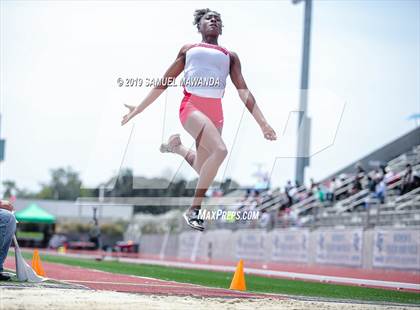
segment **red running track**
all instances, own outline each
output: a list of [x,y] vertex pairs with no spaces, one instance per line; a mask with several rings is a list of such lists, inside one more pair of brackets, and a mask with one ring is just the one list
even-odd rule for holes
[[[79,284],[91,289],[100,290],[108,290],[121,292],[150,294],[169,295],[186,296],[209,297],[249,298],[265,298],[286,299],[282,296],[273,294],[263,294],[243,292],[217,288],[211,288],[193,284],[174,282],[155,279],[135,276],[116,274],[96,270],[77,267],[59,264],[43,262],[43,267],[48,278],[74,284]],[[15,270],[15,265],[14,258],[8,257],[5,263],[6,268]]]
[[[361,283],[355,284],[341,282],[339,278],[335,281],[326,281],[328,282],[347,285],[357,285],[387,289],[394,289],[420,292],[420,272],[416,271],[406,271],[381,268],[382,269],[366,269],[349,267],[325,265],[283,264],[270,262],[266,263],[258,262],[246,261],[245,266],[246,272],[250,274],[262,275],[261,272],[252,272],[255,271],[274,271],[271,275],[267,274],[263,276],[297,279],[307,281],[326,282],[321,278],[326,277],[351,278]],[[113,257],[118,258],[123,262],[153,264],[167,266],[209,270],[217,270],[225,268],[225,271],[232,271],[237,262],[228,261],[208,260],[196,260],[194,263],[189,260],[172,257],[166,257],[163,261],[156,255],[140,255],[136,253],[112,253]],[[397,285],[394,287],[385,287],[381,285],[362,284],[364,280],[381,281],[386,281],[400,283],[416,284],[418,289],[406,289]],[[98,251],[68,250],[67,254],[82,258],[89,258],[102,257],[109,253]],[[297,276],[290,277],[285,275],[281,276],[276,275],[277,271],[285,273],[297,273],[303,275],[316,275],[319,280],[310,280]],[[41,250],[41,252],[46,254],[57,255],[57,252],[52,250]],[[33,249],[23,249],[23,251],[27,251],[32,253]],[[180,264],[185,263],[185,266],[176,266]]]

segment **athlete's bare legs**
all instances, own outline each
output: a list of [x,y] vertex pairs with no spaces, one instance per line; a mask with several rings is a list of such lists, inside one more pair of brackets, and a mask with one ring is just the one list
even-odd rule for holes
[[187,121],[185,122],[184,127],[196,141],[196,145],[198,145],[193,165],[199,172],[199,177],[191,209],[192,208],[200,208],[203,199],[207,190],[210,186],[216,176],[217,172],[227,155],[227,149],[221,137],[221,133],[220,132],[209,119],[209,118],[199,111],[194,111],[189,116]]
[[[171,148],[171,152],[178,154],[183,157],[192,168],[196,171],[199,176],[201,167],[210,155],[210,152],[196,142],[196,150],[191,149],[184,146],[179,140],[178,144]],[[216,128],[221,136],[222,128]]]
[[191,209],[199,209],[206,192],[212,183],[216,175],[219,168],[223,162],[227,155],[227,149],[221,137],[221,128],[218,130],[206,115],[199,111],[194,111],[190,113],[186,122],[185,121],[184,127],[189,134],[196,140],[196,151],[187,148],[180,143],[176,146],[172,148],[172,152],[179,154],[187,161],[198,174],[199,177]]

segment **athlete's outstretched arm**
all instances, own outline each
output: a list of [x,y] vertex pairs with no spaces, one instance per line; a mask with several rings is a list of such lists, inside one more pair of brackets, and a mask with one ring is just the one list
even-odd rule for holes
[[[163,85],[159,85],[154,87],[149,93],[146,97],[137,107],[128,105],[124,105],[130,110],[125,116],[124,114],[121,124],[122,125],[126,124],[132,118],[143,111],[159,97],[165,90],[168,86],[167,83],[163,83]],[[170,79],[175,79],[184,69],[185,65],[185,61],[186,51],[190,48],[190,44],[188,44],[183,46],[179,52],[175,61],[171,65],[165,73],[162,80],[167,81]]]
[[253,116],[259,125],[263,133],[265,138],[269,140],[276,140],[276,133],[267,122],[263,114],[256,103],[255,99],[253,95],[249,90],[243,77],[241,70],[241,64],[238,55],[234,52],[230,52],[230,58],[231,62],[230,67],[230,76],[233,83],[237,89],[240,97],[246,107]]

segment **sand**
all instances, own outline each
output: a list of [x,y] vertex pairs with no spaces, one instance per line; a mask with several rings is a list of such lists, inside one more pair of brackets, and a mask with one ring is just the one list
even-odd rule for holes
[[309,301],[289,299],[285,300],[263,299],[235,299],[213,298],[202,298],[171,296],[143,295],[123,293],[108,291],[102,291],[75,289],[39,288],[0,288],[0,310],[26,309],[30,310],[39,309],[48,310],[57,309],[68,310],[88,309],[97,310],[112,309],[139,309],[143,310],[160,309],[190,309],[194,310],[199,309],[239,309],[248,310],[265,309],[270,310],[295,309],[318,309],[345,310],[355,309],[359,310],[368,309],[414,309],[411,307],[406,307],[370,304],[361,304],[318,301]]

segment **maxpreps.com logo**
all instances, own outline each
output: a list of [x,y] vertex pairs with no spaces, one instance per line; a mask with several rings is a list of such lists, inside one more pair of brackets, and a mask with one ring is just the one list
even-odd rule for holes
[[250,220],[258,220],[260,212],[255,210],[237,211],[230,211],[218,209],[219,210],[212,210],[200,209],[199,211],[198,218],[202,220],[210,221],[215,220],[231,221]]

